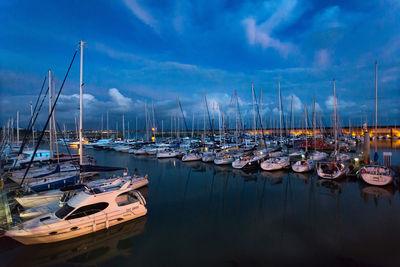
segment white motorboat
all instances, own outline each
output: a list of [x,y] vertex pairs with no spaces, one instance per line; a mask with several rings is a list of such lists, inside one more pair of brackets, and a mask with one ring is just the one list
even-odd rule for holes
[[315,164],[313,160],[311,159],[306,159],[308,160],[304,160],[298,161],[292,165],[292,170],[295,172],[300,172],[298,173],[304,172],[308,172],[314,170],[315,166]]
[[112,139],[102,139],[98,140],[99,141],[93,143],[89,143],[85,144],[85,147],[90,148],[102,149],[106,146],[107,146],[112,143]]
[[311,155],[310,159],[311,158],[314,161],[320,161],[326,159],[328,156],[328,154],[324,152],[316,151],[314,151]]
[[142,177],[136,176],[126,176],[124,177],[120,177],[105,179],[96,180],[85,184],[78,187],[74,186],[70,189],[66,188],[66,190],[59,190],[59,197],[49,202],[29,208],[23,211],[19,214],[21,218],[26,219],[34,218],[43,214],[54,212],[59,208],[63,206],[68,200],[78,193],[84,189],[96,190],[113,186],[121,186],[128,182],[131,189],[138,189],[147,185],[148,181],[147,176]]
[[225,154],[221,155],[217,155],[214,160],[214,164],[219,165],[231,165],[234,160],[235,160],[234,157],[228,154]]
[[262,169],[267,171],[280,170],[286,168],[290,166],[290,161],[289,157],[279,157],[277,158],[270,158],[263,162],[260,165]]
[[339,161],[333,161],[331,162],[323,162],[319,163],[319,168],[318,166],[317,172],[318,176],[325,179],[337,179],[342,177],[346,175],[349,170],[348,166],[346,163]]
[[54,213],[49,213],[27,221],[6,231],[5,235],[27,245],[32,244],[51,243],[74,238],[92,233],[146,215],[147,211],[145,206],[146,202],[143,196],[137,191],[130,188],[128,182],[121,186],[115,186],[93,190],[86,190],[79,193],[73,197],[61,208]]
[[198,161],[202,159],[202,155],[199,153],[195,152],[191,152],[187,154],[182,157],[182,161],[185,162],[194,161]]
[[168,149],[164,149],[166,150],[159,150],[157,153],[157,158],[161,159],[164,158],[174,158],[180,155],[181,154],[177,151],[175,151]]
[[367,165],[361,168],[360,167],[359,173],[362,179],[367,183],[373,185],[380,186],[384,186],[389,184],[393,182],[393,171],[389,168],[385,166],[375,165]]

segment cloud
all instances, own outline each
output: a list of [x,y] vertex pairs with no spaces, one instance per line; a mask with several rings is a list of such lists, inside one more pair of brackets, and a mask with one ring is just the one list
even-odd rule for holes
[[124,96],[120,93],[118,89],[114,88],[110,88],[112,89],[109,89],[109,94],[112,100],[117,106],[121,111],[127,111],[131,109],[132,107],[132,99]]
[[263,21],[261,24],[257,24],[255,17],[248,17],[241,21],[244,27],[247,39],[250,45],[260,45],[264,48],[275,48],[285,59],[291,53],[297,49],[291,42],[284,42],[273,36],[280,29],[293,23],[302,14],[303,10],[301,7],[297,6],[297,0],[285,0],[276,5],[267,3],[263,6],[266,12],[272,13],[267,20]]
[[[336,101],[337,109],[339,110],[343,110],[356,106],[356,103],[352,101],[348,101],[340,99],[340,101],[336,96]],[[325,105],[329,110],[333,110],[334,108],[334,99],[333,95],[330,95],[325,101]]]
[[282,56],[286,58],[295,48],[291,43],[286,42],[282,42],[279,40],[271,37],[268,32],[263,32],[256,24],[255,19],[251,18],[246,18],[248,19],[243,20],[243,25],[245,26],[246,34],[249,44],[253,45],[260,44],[264,48],[268,48],[270,47],[276,49]]
[[125,4],[131,11],[134,15],[144,23],[148,25],[153,28],[157,33],[158,31],[158,29],[157,22],[149,12],[139,5],[138,0],[123,0],[123,1]]
[[295,112],[299,112],[303,110],[304,109],[304,105],[298,96],[294,94],[291,94],[291,95],[284,97],[283,98],[283,109],[288,112],[292,111],[291,110],[292,96],[293,98],[293,111]]
[[[60,100],[65,100],[78,99],[78,101],[80,97],[79,94],[75,94],[71,95],[60,95]],[[95,97],[93,95],[89,94],[83,94],[83,101],[87,103],[88,103],[95,100]]]

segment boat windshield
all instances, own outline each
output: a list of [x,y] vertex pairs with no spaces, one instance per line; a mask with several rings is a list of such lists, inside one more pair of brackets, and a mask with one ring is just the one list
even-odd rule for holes
[[55,212],[55,214],[58,218],[62,219],[66,216],[72,211],[75,209],[67,204],[65,204],[65,205]]

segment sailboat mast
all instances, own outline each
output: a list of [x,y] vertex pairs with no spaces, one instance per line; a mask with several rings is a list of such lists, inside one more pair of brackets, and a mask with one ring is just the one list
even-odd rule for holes
[[[375,61],[375,136],[376,140],[378,138],[377,131],[377,123],[378,119],[377,118],[377,100],[378,96],[377,85],[377,61]],[[376,142],[375,143],[376,145]]]
[[[32,146],[35,147],[35,138],[34,131],[34,127],[32,124]],[[33,115],[32,102],[30,104],[31,114],[32,119],[33,117]]]
[[236,125],[235,132],[236,148],[238,145],[238,121],[237,114],[238,104],[237,93],[235,89],[235,102],[236,100],[235,105],[235,123]]
[[193,140],[194,132],[194,112],[192,112],[192,126],[191,137]]
[[[52,104],[52,90],[51,75],[51,71],[50,69],[48,70],[49,80],[48,78],[49,84],[49,114],[51,114]],[[53,146],[52,139],[52,123],[49,123],[49,141],[50,157],[52,160],[53,156],[53,149],[52,144]]]
[[[262,103],[262,88],[260,88],[260,95],[259,99],[260,107],[260,122],[261,126],[263,126],[266,124],[263,124],[263,118]],[[263,134],[263,130],[261,127],[262,132]],[[261,137],[264,138],[264,137],[265,136]]]
[[333,83],[334,99],[334,129],[335,145],[335,152],[337,148],[337,119],[336,102],[336,96],[335,83],[335,79],[333,79]]
[[218,105],[218,122],[219,132],[220,146],[222,146],[222,141],[221,137],[222,139],[221,124],[221,114],[219,106],[219,103]]
[[280,133],[280,142],[281,146],[283,144],[282,129],[282,111],[281,106],[282,108],[281,99],[280,84],[280,80],[278,80],[278,86],[279,102],[279,117]]
[[154,104],[152,100],[152,119],[153,123],[152,124],[152,128],[154,139],[155,141],[157,127],[156,126],[155,119]]
[[203,92],[203,143],[205,146],[206,130],[206,115],[205,117],[206,105],[205,92]]
[[307,104],[305,104],[305,132],[306,148],[306,153],[308,150],[308,146],[307,133],[308,129],[307,120]]
[[251,82],[252,96],[253,112],[253,121],[254,133],[254,137],[255,145],[257,145],[256,126],[256,121],[255,117],[256,115],[255,111],[254,94],[254,86],[253,82]]
[[103,115],[105,114],[102,114],[101,117],[101,140],[103,137],[103,127],[104,129],[103,124]]
[[122,128],[123,134],[122,132],[123,140],[125,140],[125,127],[124,118],[124,114],[122,114]]
[[314,150],[316,150],[316,118],[315,103],[315,98],[314,96],[313,103],[313,108],[312,106],[313,112],[313,132],[314,146]]
[[80,44],[80,90],[80,111],[79,130],[79,147],[80,165],[84,164],[83,163],[82,137],[83,117],[83,47],[84,43],[81,39]]
[[17,123],[16,127],[17,129],[17,146],[19,143],[19,111],[17,111],[16,119]]
[[[57,134],[56,126],[55,121],[55,110],[54,108],[52,115],[52,119],[50,123],[53,123],[53,128],[52,126],[53,132],[53,151],[55,147],[57,158],[57,163],[59,163],[59,153],[58,149]],[[53,101],[52,105],[55,105],[55,95],[56,97],[55,88],[55,80],[54,76],[52,80],[53,82]]]
[[291,121],[292,135],[293,133],[292,140],[292,144],[294,150],[294,124],[293,109],[293,94],[291,97]]

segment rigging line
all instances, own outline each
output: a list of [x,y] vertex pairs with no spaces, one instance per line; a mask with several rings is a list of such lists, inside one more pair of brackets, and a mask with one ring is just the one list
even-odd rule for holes
[[[31,126],[26,132],[26,133],[31,131],[32,128],[35,123],[40,112],[42,106],[49,90],[49,87],[48,87],[44,96],[43,97],[42,101],[36,114]],[[9,168],[9,172],[13,170],[14,170],[15,167],[19,159],[18,156],[14,162],[13,166],[10,170]],[[19,154],[18,155],[22,154],[22,152],[25,146],[26,142],[23,142],[21,145]]]
[[52,106],[51,110],[46,122],[42,131],[39,139],[32,156],[28,166],[26,170],[22,180],[20,184],[20,186],[22,185],[29,170],[34,159],[40,143],[44,135],[45,131],[45,130],[47,127],[51,117],[53,113],[58,100],[64,86],[65,82],[67,78],[73,63],[79,48],[79,46],[75,51],[75,52],[72,59],[68,69],[61,86],[53,105]]
[[211,120],[209,110],[207,101],[205,93],[204,94],[204,98],[206,106],[208,116],[210,127],[212,141],[214,141],[214,131],[212,123],[211,125]]
[[178,96],[177,101],[178,99],[178,104],[180,108],[182,115],[186,130],[188,133],[188,127],[187,126],[185,117],[183,111],[179,98]]

